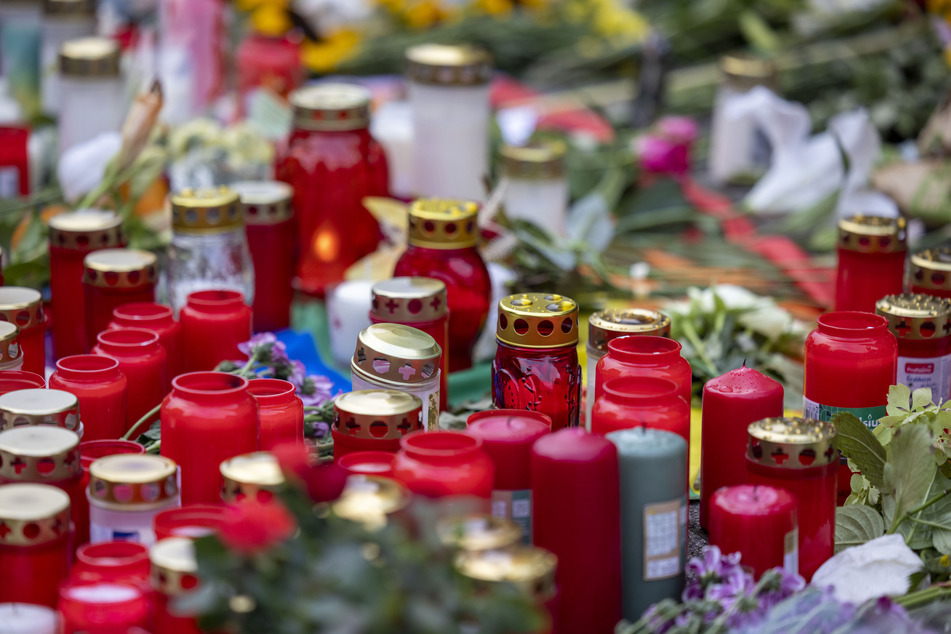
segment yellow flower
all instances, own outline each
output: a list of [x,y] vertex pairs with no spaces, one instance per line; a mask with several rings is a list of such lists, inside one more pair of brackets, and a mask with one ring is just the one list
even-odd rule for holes
[[251,23],[254,30],[262,35],[269,36],[277,36],[282,35],[291,29],[292,23],[285,9],[273,3],[267,3],[261,5],[254,10],[251,16]]
[[643,39],[649,34],[649,24],[639,13],[621,5],[617,0],[594,0],[592,3],[594,7],[593,28],[596,33],[606,36],[616,41],[621,40],[629,40],[638,41]]
[[948,567],[951,563],[951,558],[947,555],[943,555],[939,560],[939,564],[943,567]]
[[951,45],[943,49],[943,57],[945,61],[947,66],[951,67]]
[[290,0],[235,0],[235,5],[239,10],[247,12],[253,11],[262,6],[270,6],[283,9],[287,9],[290,3]]
[[447,18],[450,14],[440,4],[439,0],[417,0],[409,7],[405,9],[403,17],[409,27],[413,29],[425,29]]
[[499,16],[509,14],[513,9],[513,4],[512,0],[475,0],[474,5],[475,9],[489,15]]
[[327,73],[332,71],[341,63],[354,55],[360,43],[360,37],[358,32],[352,29],[341,29],[327,36],[322,42],[305,41],[301,47],[301,59],[306,66],[317,73]]

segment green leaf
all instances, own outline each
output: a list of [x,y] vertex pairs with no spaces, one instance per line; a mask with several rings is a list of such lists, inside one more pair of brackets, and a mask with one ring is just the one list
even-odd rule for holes
[[883,519],[880,513],[868,506],[862,505],[851,505],[841,507],[836,510],[835,543],[836,553],[849,547],[863,544],[884,534],[885,528]]
[[[951,495],[947,495],[919,513],[918,517],[923,520],[942,525],[948,528],[931,527],[934,547],[943,554],[951,555]],[[932,500],[951,488],[951,481],[943,475],[938,474],[930,491],[927,499]]]
[[834,445],[850,460],[854,462],[862,473],[873,485],[881,487],[884,483],[883,476],[886,463],[886,450],[872,432],[853,414],[846,412],[839,412],[834,415],[831,421],[835,426],[837,432]]
[[911,397],[911,393],[909,388],[902,384],[890,386],[887,398],[886,412],[891,416],[901,416],[908,413],[909,404]]
[[[897,430],[894,437],[887,450],[887,459],[884,469],[884,488],[894,496],[896,505],[895,521],[899,521],[907,512],[919,506],[924,502],[936,476],[936,470],[933,457],[933,435],[927,427],[916,425],[906,425]],[[892,531],[896,527],[893,520]]]
[[918,410],[933,405],[932,396],[932,391],[930,387],[925,387],[914,390],[912,394],[912,410]]

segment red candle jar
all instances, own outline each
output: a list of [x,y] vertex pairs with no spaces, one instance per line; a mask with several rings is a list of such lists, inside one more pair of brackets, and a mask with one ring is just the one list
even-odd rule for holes
[[417,276],[438,279],[446,284],[449,312],[448,368],[452,373],[472,366],[472,351],[487,318],[492,296],[491,281],[485,264],[476,247],[479,236],[477,221],[478,207],[474,202],[436,199],[421,199],[412,203],[409,213],[408,247],[395,265],[394,276]]
[[152,634],[201,634],[202,630],[198,628],[194,615],[183,614],[176,609],[173,604],[178,597],[196,591],[199,584],[197,563],[192,540],[180,537],[171,537],[160,540],[150,548],[151,572],[151,585],[155,592]]
[[678,434],[687,442],[689,456],[690,432],[690,409],[680,396],[678,386],[668,379],[642,376],[610,378],[603,383],[601,396],[597,399],[592,415],[591,432],[602,435],[615,431],[637,427],[665,430]]
[[49,219],[49,250],[51,299],[55,306],[60,308],[60,315],[54,312],[51,326],[55,358],[85,353],[88,349],[85,321],[85,295],[82,285],[84,273],[84,258],[90,252],[102,249],[114,249],[124,246],[120,216],[112,212],[87,209],[59,214]]
[[748,437],[747,430],[749,424],[764,418],[782,417],[784,392],[781,384],[758,371],[744,366],[707,381],[703,388],[702,407],[700,480],[701,486],[699,519],[701,527],[708,529],[710,501],[715,491],[722,487],[743,484],[747,479],[745,461],[741,459],[745,455]]
[[0,321],[0,371],[6,372],[9,371],[19,372],[23,366],[23,357],[22,350],[19,344],[18,330],[16,326],[10,323]]
[[253,328],[255,332],[275,331],[290,327],[293,296],[292,281],[295,269],[294,249],[289,247],[297,240],[290,201],[293,195],[293,189],[285,183],[273,181],[247,181],[229,184],[229,188],[238,194],[245,221],[245,230],[254,268],[254,283]]
[[221,463],[220,467],[221,481],[221,501],[227,504],[233,504],[248,498],[256,499],[262,502],[267,502],[273,499],[275,493],[285,482],[282,470],[274,455],[266,450],[234,457]]
[[886,317],[889,331],[896,337],[898,349],[896,381],[912,389],[927,388],[932,389],[932,400],[937,403],[943,403],[951,399],[951,300],[920,294],[887,295],[876,303],[876,314]]
[[251,94],[259,88],[286,98],[288,94],[302,83],[305,73],[300,58],[299,44],[277,33],[251,33],[239,45],[236,56],[236,67],[238,74],[239,109],[245,115],[250,109],[248,101]]
[[377,222],[361,202],[365,196],[386,196],[388,187],[388,174],[383,147],[370,136],[370,92],[356,85],[329,83],[294,91],[290,96],[295,125],[285,148],[277,160],[275,170],[277,179],[288,183],[294,190],[293,205],[297,220],[298,252],[297,287],[307,293],[322,294],[328,285],[343,280],[346,270],[359,259],[373,252],[379,243],[380,233]]
[[165,373],[167,357],[157,334],[148,330],[132,328],[119,330],[105,330],[97,335],[97,345],[91,350],[94,354],[115,359],[119,365],[119,369],[133,388],[127,390],[126,403],[126,425],[122,433],[128,430],[143,416],[158,405],[167,393]]
[[157,542],[172,537],[196,538],[214,533],[220,528],[227,516],[227,510],[222,504],[193,504],[166,510],[159,513],[152,519]]
[[245,303],[242,293],[229,290],[207,290],[190,293],[180,315],[183,334],[184,368],[186,372],[213,370],[221,361],[241,359],[246,356],[238,349],[238,344],[250,340],[252,311]]
[[482,439],[483,448],[493,462],[494,472],[491,510],[493,515],[513,521],[521,528],[523,541],[531,544],[531,481],[530,477],[531,449],[537,439],[551,432],[551,418],[538,412],[509,409],[478,412],[468,416],[466,433]]
[[383,527],[392,520],[400,521],[405,519],[404,526],[411,528],[411,523],[403,512],[411,501],[411,493],[401,484],[387,477],[357,474],[349,476],[343,491],[338,499],[331,504],[332,511],[339,517],[363,524],[367,530],[373,531]]
[[111,541],[95,544],[85,544],[76,549],[76,561],[70,573],[72,579],[87,582],[98,581],[102,582],[125,583],[138,586],[147,587],[150,565],[147,546],[139,543],[127,541]]
[[749,441],[746,459],[749,484],[774,486],[788,491],[796,501],[798,525],[799,573],[808,581],[819,567],[833,555],[836,500],[836,475],[838,467],[838,453],[832,446],[836,433],[835,428],[831,423],[807,418],[770,418],[749,425]]
[[600,436],[589,434],[582,429],[564,429],[538,439],[532,450],[531,476],[533,500],[533,529],[535,545],[552,552],[558,559],[556,579],[562,600],[558,604],[555,618],[559,632],[588,632],[592,634],[611,634],[621,617],[621,558],[619,468],[617,450],[614,444]]
[[163,400],[160,414],[162,443],[161,454],[175,461],[180,467],[182,504],[219,502],[219,466],[221,462],[235,456],[256,451],[258,447],[258,420],[256,404],[247,390],[247,380],[235,375],[217,372],[193,372],[174,378],[172,392]]
[[531,293],[509,296],[500,301],[497,334],[498,349],[492,367],[493,404],[499,409],[524,409],[543,413],[551,419],[553,430],[579,425],[581,373],[576,347],[578,342],[578,306],[572,299],[563,296]]
[[41,389],[46,387],[46,382],[43,376],[35,373],[18,370],[2,370],[0,373],[0,395],[15,391],[27,389]]
[[90,346],[95,345],[97,335],[108,328],[115,308],[128,303],[154,301],[154,288],[157,277],[157,263],[155,255],[146,251],[130,249],[106,249],[91,253],[85,257],[83,282],[85,298],[86,343]]
[[114,358],[97,355],[74,355],[59,359],[56,363],[57,368],[50,377],[49,388],[69,392],[77,397],[82,413],[84,428],[84,439],[88,441],[97,440],[118,439],[126,430],[126,403],[128,382],[126,377],[119,369],[119,362]]
[[669,379],[677,385],[679,394],[689,407],[691,403],[691,385],[692,375],[690,365],[681,355],[681,344],[675,340],[659,337],[626,336],[614,339],[608,343],[608,353],[598,362],[596,371],[595,404],[600,397],[603,383],[608,379],[622,377],[641,377],[645,376]]
[[89,440],[80,443],[80,456],[82,467],[84,471],[84,489],[88,482],[88,470],[92,463],[99,458],[111,455],[124,454],[145,454],[145,447],[135,442],[127,440]]
[[62,617],[63,634],[127,634],[131,628],[146,627],[150,608],[149,599],[145,591],[133,585],[106,581],[92,581],[88,582],[70,582],[60,588],[57,608]]
[[0,396],[0,432],[16,426],[35,425],[50,425],[67,429],[79,433],[82,437],[78,399],[72,394],[61,390],[49,389],[22,389]]
[[493,468],[491,459],[482,449],[482,440],[459,431],[416,431],[400,440],[400,447],[393,465],[393,477],[404,484],[414,493],[431,498],[441,498],[453,496],[472,496],[488,499],[492,496]]
[[302,401],[296,394],[296,388],[291,382],[275,379],[253,379],[248,382],[248,391],[257,403],[260,423],[260,449],[268,451],[279,445],[287,443],[303,444],[304,414]]
[[357,390],[337,397],[334,401],[334,419],[331,429],[334,444],[333,448],[335,461],[351,452],[376,451],[397,452],[400,448],[402,438],[408,434],[422,429],[422,402],[417,396],[394,390]]
[[946,298],[951,298],[951,248],[945,247],[924,250],[912,255],[910,259],[909,292],[914,293],[919,293]]
[[875,216],[855,215],[838,221],[838,263],[836,281],[835,310],[874,312],[876,302],[886,295],[903,293],[904,283],[905,259],[907,252],[905,222],[904,218],[890,218]]
[[338,467],[342,468],[351,475],[366,475],[392,478],[393,466],[396,457],[395,453],[382,451],[356,451],[347,454],[335,461]]
[[741,552],[741,564],[752,571],[757,580],[765,571],[775,567],[782,567],[792,574],[798,573],[798,546],[796,500],[787,490],[771,486],[738,485],[721,487],[710,497],[709,544],[718,546],[724,554]]
[[70,560],[69,543],[69,496],[57,488],[41,484],[5,484],[0,487],[0,522],[6,529],[0,532],[0,593],[0,603],[31,603],[56,607],[58,586],[67,578]]
[[[29,288],[13,287],[0,287],[0,321],[6,321],[16,326],[18,330],[18,344],[22,351],[22,369],[41,375],[45,373],[46,346],[45,342],[46,322],[43,310],[42,296],[38,291]],[[20,369],[11,367],[6,369]]]
[[371,309],[369,315],[371,323],[394,323],[407,325],[427,333],[438,343],[442,352],[440,359],[440,411],[447,411],[448,395],[447,380],[448,374],[449,342],[448,320],[449,316],[445,283],[435,279],[420,277],[397,277],[376,283],[372,289]]
[[166,376],[166,390],[170,388],[172,378],[183,372],[183,363],[184,352],[182,342],[181,326],[174,318],[173,310],[168,306],[152,303],[130,303],[118,307],[113,311],[112,320],[109,325],[109,329],[127,329],[132,328],[146,330],[156,333],[159,337],[159,341],[166,354],[165,372]]

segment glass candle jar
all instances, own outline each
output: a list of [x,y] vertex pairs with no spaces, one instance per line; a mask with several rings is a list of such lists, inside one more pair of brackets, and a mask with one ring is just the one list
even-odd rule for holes
[[61,390],[76,395],[84,418],[84,439],[88,441],[104,439],[117,439],[126,431],[126,404],[128,381],[125,375],[119,370],[119,362],[114,358],[97,355],[74,355],[59,359],[56,363],[57,368],[50,377],[49,385],[51,389]]
[[492,295],[491,281],[485,264],[476,247],[479,235],[476,219],[478,210],[476,203],[454,200],[425,199],[415,201],[410,208],[408,247],[398,260],[394,269],[394,276],[419,276],[440,280],[446,284],[449,313],[449,333],[448,366],[451,373],[472,366],[472,353],[489,311]]
[[500,302],[497,332],[498,349],[492,367],[493,402],[496,408],[533,410],[551,417],[552,431],[579,424],[581,373],[576,347],[578,340],[578,306],[572,299],[559,295],[546,295],[541,292],[508,296]]
[[242,211],[238,203],[238,193],[223,187],[218,189],[186,190],[171,197],[173,235],[168,251],[166,278],[166,292],[168,304],[178,313],[185,305],[190,294],[204,290],[228,290],[241,293],[250,306],[254,301],[254,271],[246,236]]
[[587,363],[585,413],[586,427],[590,430],[591,413],[595,400],[596,367],[599,360],[607,354],[609,341],[619,337],[635,335],[648,335],[670,338],[670,319],[662,313],[646,309],[632,308],[617,310],[606,310],[594,313],[588,318],[588,340],[586,345]]
[[926,294],[946,298],[951,298],[951,247],[939,247],[921,251],[912,255],[910,259],[909,286],[909,292]]
[[560,141],[541,141],[522,146],[504,145],[501,150],[501,160],[507,183],[503,193],[503,206],[508,219],[531,222],[554,236],[566,237],[566,222],[569,199],[568,183],[565,174],[565,144]]
[[245,354],[238,349],[238,345],[250,339],[252,327],[252,312],[240,292],[226,290],[209,290],[191,293],[180,315],[184,356],[183,363],[185,372],[212,370],[222,361],[246,358]]
[[331,504],[331,508],[334,514],[345,519],[363,524],[365,528],[372,531],[383,527],[392,519],[397,519],[399,515],[411,502],[411,494],[404,486],[388,477],[380,477],[372,475],[350,475],[347,480],[345,487],[339,498]]
[[50,608],[44,606],[21,603],[2,603],[0,607],[0,621],[2,625],[0,631],[4,634],[61,634],[59,614]]
[[359,334],[355,352],[351,361],[352,383],[353,390],[379,389],[400,391],[417,396],[422,402],[422,426],[424,430],[435,430],[438,425],[440,373],[439,365],[441,350],[433,338],[420,330],[400,324],[381,324],[372,324]]
[[682,399],[678,386],[668,379],[649,376],[626,376],[608,379],[603,383],[601,395],[596,402],[592,417],[591,432],[602,435],[615,431],[637,427],[665,430],[678,434],[687,442],[689,456],[690,430],[690,408]]
[[296,217],[298,252],[296,284],[302,292],[323,295],[328,285],[343,280],[347,269],[361,258],[373,252],[381,239],[378,223],[361,202],[365,196],[386,196],[388,188],[387,160],[382,147],[369,133],[371,94],[365,89],[354,84],[326,83],[294,91],[289,98],[293,111],[293,128],[286,146],[276,161],[275,171],[277,179],[288,183],[294,190],[293,206]]
[[595,405],[601,394],[601,387],[607,379],[625,377],[641,377],[646,376],[669,379],[677,385],[678,393],[689,407],[691,403],[692,373],[689,363],[681,356],[682,345],[675,340],[666,338],[628,336],[614,339],[608,343],[608,353],[597,364],[595,374]]
[[81,427],[78,398],[69,392],[53,389],[21,389],[0,396],[0,431],[21,426],[50,425],[67,429],[79,433]]
[[159,341],[159,336],[152,331],[135,328],[119,330],[106,330],[98,334],[97,343],[92,349],[93,354],[112,358],[119,362],[119,369],[134,389],[127,390],[126,407],[126,425],[124,432],[129,429],[143,416],[158,405],[167,393],[165,373],[167,356]]
[[113,212],[90,209],[85,209],[53,216],[49,221],[49,249],[51,306],[60,307],[60,319],[54,309],[51,327],[54,353],[57,358],[85,353],[91,345],[87,342],[85,296],[82,284],[84,275],[84,260],[87,254],[95,250],[120,248],[125,245],[121,229],[121,218]]
[[58,117],[60,110],[60,100],[58,59],[62,45],[68,41],[96,35],[96,0],[44,0],[43,5],[42,30],[40,55],[41,85],[40,83],[42,111],[53,118]]
[[172,391],[163,401],[160,414],[162,443],[161,454],[175,461],[180,467],[181,496],[183,504],[204,503],[216,503],[220,500],[219,479],[219,466],[221,462],[235,456],[258,451],[258,423],[257,406],[247,390],[247,380],[235,375],[217,372],[192,372],[174,378]]
[[108,327],[112,329],[127,329],[131,328],[147,330],[155,333],[159,336],[159,341],[166,354],[165,374],[166,378],[166,391],[170,389],[171,381],[174,377],[183,372],[183,360],[184,354],[182,340],[181,325],[174,319],[174,312],[170,307],[153,303],[131,303],[120,306],[113,310],[112,320]]
[[913,390],[926,387],[931,389],[933,402],[942,403],[951,399],[951,300],[920,294],[887,295],[876,303],[876,313],[886,318],[889,330],[896,338],[898,349],[896,381]]
[[285,183],[274,181],[245,181],[230,184],[230,189],[238,194],[254,269],[254,287],[253,328],[255,332],[275,331],[288,328],[291,322],[291,306],[293,299],[292,282],[295,270],[295,250],[291,247],[296,239],[294,220],[291,205],[294,190]]
[[448,323],[449,317],[446,288],[444,283],[436,279],[421,277],[396,277],[373,284],[371,295],[371,306],[369,317],[371,323],[396,323],[411,326],[428,334],[437,342],[443,352],[440,358],[440,411],[447,410],[448,396],[447,381],[448,377],[449,337]]
[[76,550],[76,560],[70,574],[71,578],[80,581],[101,581],[125,583],[140,586],[146,586],[150,572],[149,551],[148,547],[140,543],[128,541],[111,541],[95,544],[84,544]]
[[296,393],[296,387],[291,382],[275,379],[251,379],[248,384],[248,391],[257,403],[260,425],[260,448],[266,451],[285,443],[303,444],[304,416],[303,403]]
[[158,541],[150,550],[150,558],[152,566],[151,577],[151,586],[155,590],[152,634],[201,634],[202,630],[198,628],[195,616],[183,613],[175,607],[174,603],[177,598],[197,590],[199,583],[197,563],[192,540],[181,537],[169,537]]
[[56,607],[58,586],[66,579],[70,561],[69,543],[70,525],[69,509],[70,499],[66,493],[52,486],[41,484],[7,484],[0,487],[0,521],[6,529],[0,535],[0,570],[5,571],[0,577],[0,602],[32,603],[52,607]]
[[59,599],[57,608],[62,616],[63,624],[63,634],[113,634],[135,632],[134,628],[147,626],[150,609],[149,597],[145,591],[133,585],[106,581],[68,582],[59,589]]
[[335,461],[338,467],[342,468],[351,475],[359,474],[377,476],[388,478],[392,477],[393,464],[395,460],[395,452],[381,451],[356,451],[347,454]]
[[272,452],[260,451],[234,457],[221,463],[219,468],[221,476],[221,501],[227,504],[233,504],[249,498],[264,502],[270,501],[274,496],[274,492],[286,482],[281,468]]
[[89,347],[95,345],[97,335],[108,328],[115,308],[128,303],[141,302],[153,302],[157,277],[157,261],[155,255],[147,251],[128,249],[104,249],[87,254],[84,260],[84,278],[86,342]]
[[465,513],[440,518],[436,524],[436,533],[441,543],[456,550],[474,552],[479,551],[504,550],[517,546],[523,537],[521,528],[513,521],[492,515],[477,513]]
[[120,52],[118,43],[111,39],[95,37],[86,37],[65,42],[59,52],[59,102],[70,105],[61,109],[58,120],[60,156],[73,147],[86,142],[105,132],[119,132],[127,106],[124,90],[124,84],[120,72]]
[[[33,289],[17,287],[0,287],[0,320],[15,325],[18,330],[18,346],[22,351],[22,370],[45,375],[46,344],[45,345],[46,324],[41,293]],[[2,369],[19,369],[11,367]]]
[[482,178],[489,172],[489,128],[491,116],[489,90],[492,71],[491,56],[485,51],[467,46],[424,44],[406,50],[408,91],[413,114],[415,194],[419,196],[454,197],[482,200],[485,194]]
[[183,537],[192,539],[214,533],[219,529],[227,517],[227,508],[219,503],[213,504],[192,504],[166,510],[159,513],[153,518],[153,528],[158,542],[171,537]]
[[20,370],[0,370],[0,395],[6,394],[13,391],[46,387],[46,382],[43,377],[37,374]]
[[365,389],[339,395],[334,401],[334,419],[331,429],[334,445],[333,449],[335,462],[352,452],[375,451],[396,452],[400,447],[400,441],[407,434],[423,429],[422,416],[423,401],[415,395],[395,390]]
[[117,540],[133,541],[149,546],[155,542],[153,519],[157,513],[168,508],[176,507],[180,504],[176,463],[168,458],[147,454],[140,455],[120,454],[100,458],[91,464],[88,497],[90,512],[90,542],[95,543]]
[[19,344],[18,330],[16,326],[8,322],[0,322],[0,372],[19,372],[23,366],[23,357],[22,350]]
[[393,467],[393,477],[404,484],[414,493],[431,498],[442,498],[454,496],[473,496],[487,500],[491,497],[493,474],[492,460],[482,449],[482,440],[458,431],[420,431],[409,434],[400,441],[401,449],[397,452]]
[[806,418],[772,418],[752,423],[749,428],[749,442],[746,460],[750,484],[772,486],[786,490],[795,498],[798,512],[798,529],[799,573],[808,581],[819,567],[833,555],[836,500],[836,476],[838,468],[838,453],[832,446],[837,431],[832,423]]
[[905,260],[907,252],[905,222],[903,218],[855,215],[838,221],[838,261],[836,281],[835,310],[874,312],[876,302],[886,295],[902,293],[904,288]]

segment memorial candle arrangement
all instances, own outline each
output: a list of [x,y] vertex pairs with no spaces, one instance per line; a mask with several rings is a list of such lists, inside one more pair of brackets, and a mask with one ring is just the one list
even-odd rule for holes
[[0,322],[0,372],[19,372],[23,366],[23,357],[22,350],[19,344],[18,330],[16,326],[7,322]]
[[388,477],[358,474],[349,476],[340,497],[331,506],[333,513],[339,517],[363,524],[369,530],[376,530],[399,518],[402,511],[409,505],[411,494],[404,486]]
[[303,444],[304,424],[304,413],[302,400],[296,395],[296,386],[288,381],[262,378],[249,380],[248,391],[254,399],[258,408],[260,431],[259,443],[262,450],[270,450],[279,445],[287,443]]
[[111,357],[91,354],[62,357],[56,363],[56,369],[50,377],[49,388],[68,392],[76,396],[84,418],[84,441],[117,439],[123,435],[127,428],[126,407],[129,383],[126,377],[120,370],[119,361]]
[[835,311],[859,311],[874,312],[876,301],[884,296],[902,293],[904,286],[905,260],[907,252],[905,222],[904,218],[890,218],[875,216],[855,215],[838,221],[838,261],[835,306]]
[[500,153],[507,184],[503,192],[503,204],[507,218],[531,222],[557,236],[566,236],[566,222],[569,199],[568,183],[565,174],[565,161],[566,145],[560,141],[541,141],[522,146],[503,145]]
[[80,581],[104,581],[130,584],[147,588],[150,566],[148,555],[149,549],[144,544],[128,541],[109,541],[96,544],[85,544],[76,550],[76,560],[70,572],[70,578]]
[[910,267],[908,283],[910,293],[924,294],[951,299],[951,248],[945,247],[939,247],[921,251],[912,255],[910,259]]
[[105,330],[97,335],[97,343],[92,349],[93,354],[112,358],[117,361],[121,372],[127,379],[129,387],[126,398],[126,423],[124,432],[130,429],[143,416],[161,402],[167,392],[166,385],[167,354],[160,344],[158,334],[148,330],[133,328],[119,330]]
[[183,372],[185,352],[183,348],[181,325],[174,319],[174,312],[170,307],[154,303],[131,303],[120,306],[113,310],[112,320],[109,325],[109,329],[139,329],[151,331],[158,335],[160,344],[166,355],[165,373],[166,379],[166,392],[170,387],[172,378]]
[[481,439],[457,431],[417,431],[406,436],[400,440],[400,447],[393,465],[393,477],[404,484],[414,493],[431,498],[444,498],[458,496],[471,496],[488,500],[491,496],[494,470],[492,461],[483,449]]
[[[46,325],[41,294],[35,289],[5,286],[0,288],[0,320],[10,323],[18,329],[18,345],[22,352],[22,370],[44,375],[46,351]],[[10,367],[2,369],[18,369]]]
[[88,254],[84,260],[84,275],[83,279],[84,293],[86,337],[86,345],[90,346],[95,345],[97,335],[108,328],[115,309],[124,304],[136,302],[153,302],[158,274],[156,256],[148,251],[129,249],[104,249]]
[[334,444],[333,448],[334,460],[338,461],[349,453],[370,451],[395,452],[399,450],[401,439],[410,433],[424,429],[422,411],[423,403],[418,396],[397,390],[365,389],[342,394],[334,399],[334,418],[331,428]]
[[241,293],[229,290],[206,290],[195,292],[189,295],[180,315],[184,356],[184,371],[189,372],[213,370],[221,361],[241,359],[246,356],[239,350],[238,345],[250,339],[252,330],[252,312]]
[[111,39],[95,37],[87,37],[68,41],[63,44],[59,52],[59,90],[61,103],[70,105],[61,109],[58,119],[59,149],[61,155],[71,148],[88,141],[104,133],[119,131],[126,109],[123,81],[120,72],[120,51],[118,43]]
[[249,498],[262,502],[266,502],[272,499],[276,490],[284,483],[283,473],[274,455],[265,451],[261,451],[234,457],[221,463],[219,469],[221,476],[221,501],[227,504],[233,504]]

